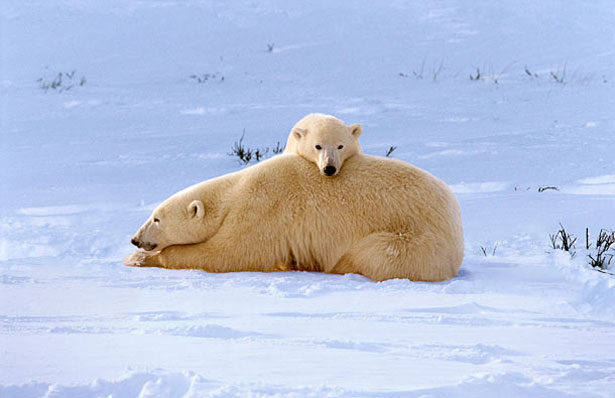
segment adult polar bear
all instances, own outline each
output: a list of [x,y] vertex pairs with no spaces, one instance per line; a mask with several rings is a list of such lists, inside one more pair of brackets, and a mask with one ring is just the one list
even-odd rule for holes
[[304,270],[332,273],[358,273],[377,281],[395,278],[405,278],[417,281],[442,281],[455,276],[463,259],[464,246],[459,206],[453,194],[444,183],[427,172],[398,160],[361,155],[349,158],[336,178],[322,177],[312,163],[294,154],[282,154],[240,171],[202,182],[177,193],[162,203],[140,229],[131,242],[149,251],[137,251],[125,259],[126,265],[186,269],[201,269],[208,272]]

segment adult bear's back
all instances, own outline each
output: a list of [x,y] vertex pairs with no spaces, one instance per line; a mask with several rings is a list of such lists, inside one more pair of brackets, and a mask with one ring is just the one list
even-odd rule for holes
[[293,223],[312,222],[315,216],[327,225],[316,225],[317,229],[332,228],[332,224],[339,224],[346,228],[353,228],[363,233],[376,230],[421,229],[433,229],[437,233],[461,235],[461,222],[459,209],[456,199],[446,184],[427,172],[400,160],[362,155],[351,157],[337,176],[329,177],[321,175],[313,164],[294,154],[283,154],[251,167],[250,173],[243,173],[237,186],[251,197],[250,207],[257,207],[260,212],[267,209],[265,217],[282,217]]

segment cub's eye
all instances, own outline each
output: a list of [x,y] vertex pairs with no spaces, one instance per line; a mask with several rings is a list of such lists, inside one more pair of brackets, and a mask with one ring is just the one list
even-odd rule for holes
[[321,145],[317,145],[319,144],[315,145],[315,147],[317,150],[321,150],[322,149]]
[[344,145],[340,145],[336,148],[339,150],[343,149],[344,147]]
[[153,221],[155,223],[159,223],[160,221],[160,219],[156,218],[154,218]]

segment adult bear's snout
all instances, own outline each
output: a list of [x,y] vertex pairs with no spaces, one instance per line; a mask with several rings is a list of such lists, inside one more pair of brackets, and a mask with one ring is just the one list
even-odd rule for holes
[[147,243],[142,243],[140,247],[145,250],[147,251],[151,251],[155,249],[158,245],[157,244]]
[[324,174],[328,176],[331,176],[335,174],[337,170],[335,166],[326,166],[323,171],[324,171]]
[[142,242],[136,238],[134,236],[131,240],[131,243],[137,247],[143,249],[147,251],[152,251],[159,245],[151,243],[147,242]]

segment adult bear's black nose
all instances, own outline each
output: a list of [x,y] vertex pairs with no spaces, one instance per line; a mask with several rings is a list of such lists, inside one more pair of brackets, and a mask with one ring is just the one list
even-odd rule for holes
[[334,175],[336,172],[336,167],[332,166],[326,166],[324,169],[324,171],[325,175],[330,176]]
[[131,240],[131,243],[136,246],[139,247],[140,247],[140,243],[139,240],[133,237]]

